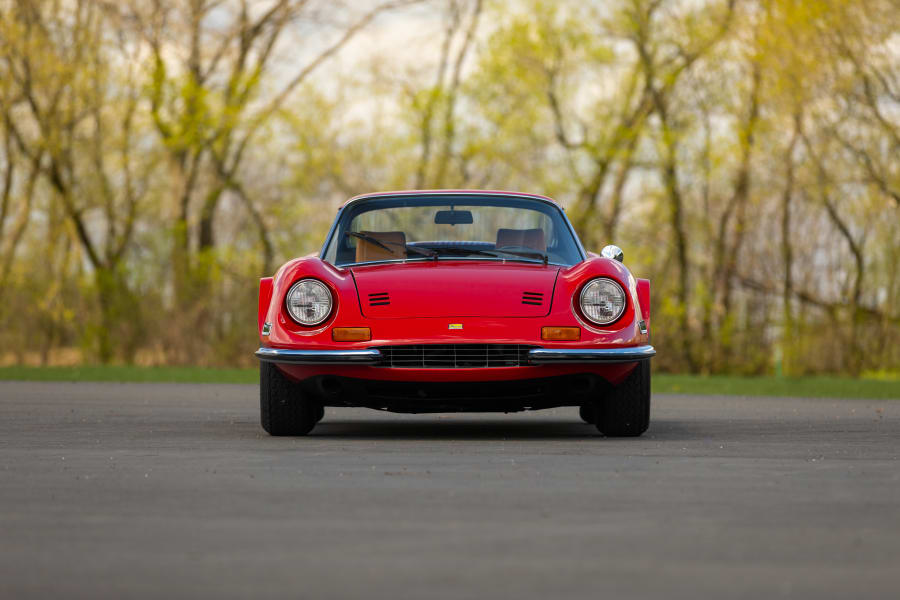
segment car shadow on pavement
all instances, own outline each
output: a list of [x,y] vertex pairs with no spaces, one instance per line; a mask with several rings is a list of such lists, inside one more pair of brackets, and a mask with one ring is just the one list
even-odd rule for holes
[[[528,440],[577,440],[604,437],[594,426],[581,422],[576,415],[570,421],[554,417],[546,419],[530,418],[519,420],[514,416],[500,417],[471,417],[456,415],[452,417],[422,418],[401,417],[395,420],[387,418],[324,418],[308,436],[320,438],[338,438],[360,440],[370,439],[445,440]],[[659,418],[652,420],[648,431],[638,438],[616,438],[620,441],[634,440],[675,441],[702,440],[708,442],[725,439],[757,439],[789,434],[798,435],[796,423],[786,422],[775,423],[725,419],[703,420]]]
[[326,438],[332,437],[350,439],[392,439],[425,440],[431,439],[452,440],[565,439],[577,440],[602,436],[595,427],[581,422],[539,421],[517,422],[512,420],[494,419],[463,419],[432,421],[406,420],[391,421],[375,420],[364,420],[321,422],[309,435],[313,437]]

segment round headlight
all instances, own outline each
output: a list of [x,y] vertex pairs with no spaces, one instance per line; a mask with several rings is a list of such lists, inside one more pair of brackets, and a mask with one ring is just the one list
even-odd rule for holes
[[580,296],[580,305],[583,315],[592,322],[599,325],[607,325],[617,320],[623,314],[626,304],[625,293],[621,286],[609,278],[597,278],[585,285]]
[[295,283],[289,290],[286,297],[286,307],[290,315],[297,323],[308,326],[316,325],[324,321],[330,314],[332,307],[332,294],[324,284],[314,279],[304,279]]

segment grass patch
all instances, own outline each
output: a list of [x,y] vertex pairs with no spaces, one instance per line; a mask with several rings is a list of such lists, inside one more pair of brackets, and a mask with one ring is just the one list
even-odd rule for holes
[[122,366],[111,366],[40,367],[11,366],[0,368],[0,380],[39,381],[55,381],[74,382],[83,381],[106,382],[163,382],[186,383],[258,383],[259,371],[255,368],[153,367]]
[[654,374],[652,382],[654,393],[705,394],[730,395],[845,398],[900,399],[900,380],[873,379],[825,376],[794,377],[767,377],[711,376]]
[[[717,376],[677,375],[657,373],[653,375],[653,392],[660,393],[715,395],[777,396],[848,398],[900,399],[900,380],[886,379],[815,376],[798,378]],[[258,368],[233,368],[229,369],[185,367],[89,366],[67,367],[11,367],[0,367],[0,380],[44,381],[159,382],[192,383],[236,383],[253,384],[258,382]]]

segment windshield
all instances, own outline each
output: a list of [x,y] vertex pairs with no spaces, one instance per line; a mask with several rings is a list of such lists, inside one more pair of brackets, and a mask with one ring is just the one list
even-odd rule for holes
[[352,203],[342,211],[326,248],[323,259],[337,266],[375,262],[417,260],[443,260],[450,259],[537,262],[572,265],[583,260],[583,254],[561,210],[552,204],[534,199],[517,197],[462,195],[423,196],[376,197]]

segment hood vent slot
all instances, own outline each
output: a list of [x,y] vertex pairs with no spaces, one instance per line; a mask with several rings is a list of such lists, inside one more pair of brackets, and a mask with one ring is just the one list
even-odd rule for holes
[[389,305],[390,303],[389,295],[386,291],[382,293],[371,293],[368,295],[369,301],[369,306]]
[[523,292],[522,300],[522,304],[540,306],[543,302],[543,293],[537,292]]

